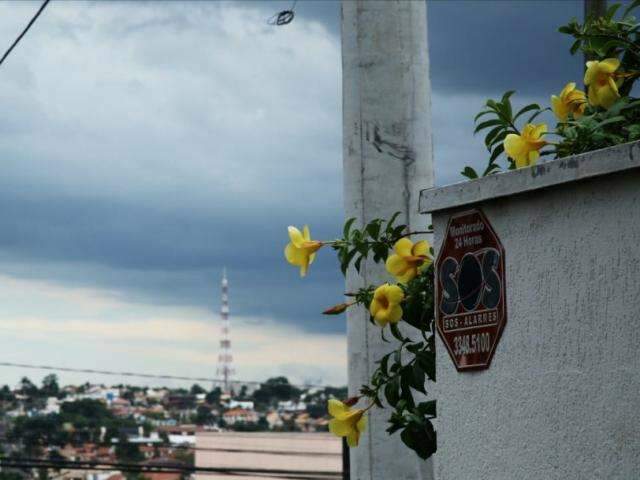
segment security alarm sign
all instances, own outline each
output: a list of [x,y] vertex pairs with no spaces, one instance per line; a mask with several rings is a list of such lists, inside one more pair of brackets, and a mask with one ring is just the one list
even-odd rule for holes
[[497,235],[481,210],[475,209],[454,215],[450,218],[436,263],[436,323],[437,329],[458,371],[484,369],[488,368],[507,320],[505,289],[505,260],[504,249]]

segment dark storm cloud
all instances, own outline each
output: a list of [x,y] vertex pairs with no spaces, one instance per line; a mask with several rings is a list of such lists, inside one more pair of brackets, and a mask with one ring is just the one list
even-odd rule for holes
[[[233,291],[232,300],[234,313],[247,316],[276,318],[284,323],[296,324],[312,331],[344,331],[342,322],[328,322],[318,314],[326,306],[339,301],[342,291],[337,266],[329,252],[320,252],[324,259],[313,265],[313,274],[302,280],[298,278],[298,271],[284,262],[282,253],[286,238],[285,228],[288,222],[305,215],[294,207],[286,212],[253,205],[250,216],[237,212],[231,205],[200,211],[168,205],[154,207],[114,200],[64,195],[28,194],[0,191],[3,219],[0,235],[0,260],[4,266],[3,271],[17,276],[62,282],[74,286],[87,286],[110,289],[117,288],[127,300],[156,304],[209,306],[214,311],[218,306],[218,285],[222,266],[227,267]],[[341,212],[336,211],[323,218],[318,216],[312,232],[320,238],[335,238]]]
[[569,0],[555,1],[547,0],[525,1],[468,1],[436,1],[428,3],[428,12],[432,86],[437,91],[448,94],[454,94],[460,90],[468,92],[498,92],[514,89],[525,95],[547,95],[560,89],[568,79],[580,81],[582,57],[571,57],[568,53],[572,38],[557,32],[557,28],[575,17],[581,18],[583,2]]
[[[579,56],[569,57],[568,50],[572,42],[570,38],[557,32],[557,28],[575,17],[582,18],[583,0],[435,0],[427,2],[432,86],[437,93],[454,94],[458,92],[494,92],[517,88],[519,92],[526,95],[547,94],[558,89],[558,79],[575,78],[579,80],[583,59]],[[337,37],[340,33],[340,1],[299,0],[296,5],[296,18],[320,21]],[[267,12],[288,8],[292,2],[285,1],[263,2],[262,8]]]

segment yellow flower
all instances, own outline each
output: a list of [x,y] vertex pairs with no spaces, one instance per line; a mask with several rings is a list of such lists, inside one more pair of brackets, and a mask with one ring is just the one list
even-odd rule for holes
[[338,437],[347,437],[347,442],[350,447],[356,447],[359,442],[360,434],[366,429],[366,419],[363,409],[358,409],[352,410],[347,404],[335,399],[328,400],[328,408],[329,414],[333,417],[329,422],[329,431]]
[[419,241],[415,244],[407,238],[401,238],[394,246],[395,254],[389,256],[386,262],[387,271],[396,278],[398,282],[407,283],[415,277],[423,270],[428,267],[432,260],[428,255],[430,247],[429,243],[425,240]]
[[574,118],[578,118],[583,115],[586,105],[586,97],[584,92],[576,89],[576,84],[573,82],[569,82],[563,89],[558,96],[554,95],[551,96],[551,101],[552,109],[557,118],[562,122],[566,121],[569,114],[572,114]]
[[514,160],[517,168],[527,167],[535,164],[540,155],[539,151],[547,142],[541,138],[542,134],[547,132],[547,128],[546,124],[526,124],[521,135],[513,134],[507,135],[504,142],[505,153]]
[[592,106],[601,106],[608,109],[620,96],[618,89],[623,79],[615,80],[615,71],[620,67],[620,61],[615,58],[609,58],[602,61],[590,61],[586,63],[587,68],[584,78],[584,82],[588,87],[588,99]]
[[310,233],[308,226],[304,226],[303,232],[293,226],[289,226],[288,231],[291,242],[285,247],[285,257],[290,264],[300,267],[300,274],[303,278],[306,274],[309,266],[313,261],[315,257],[315,252],[321,248],[323,244],[319,241],[311,240]]
[[386,283],[377,288],[374,293],[374,296],[369,308],[371,314],[375,321],[379,326],[383,327],[389,323],[397,323],[401,319],[403,312],[400,304],[404,298],[404,292],[399,286]]

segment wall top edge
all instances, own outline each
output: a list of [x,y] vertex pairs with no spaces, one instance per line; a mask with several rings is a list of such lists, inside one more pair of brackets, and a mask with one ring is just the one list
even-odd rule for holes
[[562,185],[568,183],[640,168],[640,141],[615,146],[578,155],[554,160],[526,168],[514,170],[469,181],[465,181],[441,187],[427,189],[420,191],[419,212],[424,214],[461,207],[481,202]]

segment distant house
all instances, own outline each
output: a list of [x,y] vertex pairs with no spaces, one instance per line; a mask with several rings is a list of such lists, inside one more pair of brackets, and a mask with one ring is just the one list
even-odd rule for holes
[[45,415],[52,414],[59,414],[60,412],[60,401],[55,397],[48,397],[44,409],[41,410],[41,413]]
[[69,391],[64,400],[66,402],[73,402],[84,399],[99,400],[111,405],[115,400],[119,398],[119,389],[115,388],[109,388],[99,385],[90,385],[85,388],[83,392],[79,392],[76,388],[74,391]]
[[147,436],[144,435],[143,427],[139,427],[139,431],[136,435],[128,436],[127,440],[129,443],[149,445],[158,444],[164,443],[158,432],[152,432]]
[[280,412],[294,413],[298,412],[302,412],[306,411],[307,406],[305,402],[297,402],[289,400],[290,401],[279,401],[277,407]]
[[173,426],[159,426],[157,431],[167,434],[169,441],[173,445],[195,445],[195,438],[196,432],[204,431],[204,427],[193,425],[177,425]]
[[280,414],[276,411],[271,411],[266,414],[265,418],[271,430],[276,430],[280,429],[284,426],[284,422]]
[[224,422],[228,425],[245,424],[254,424],[258,422],[259,418],[258,414],[255,411],[241,408],[233,408],[223,413],[223,418]]
[[[158,472],[148,471],[143,473],[144,479],[153,480],[181,480],[181,472]],[[148,466],[169,467],[184,466],[183,463],[173,459],[165,458],[153,458],[142,463],[142,465]]]
[[239,408],[247,410],[254,410],[254,402],[252,401],[244,401],[231,399],[228,404],[228,408],[230,409]]

